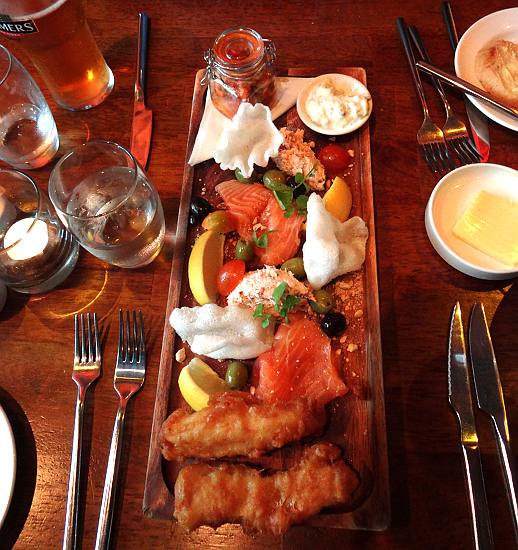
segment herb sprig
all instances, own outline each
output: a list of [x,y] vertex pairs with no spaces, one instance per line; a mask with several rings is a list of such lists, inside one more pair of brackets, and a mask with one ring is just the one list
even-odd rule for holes
[[[275,288],[272,294],[272,298],[274,303],[274,309],[284,321],[287,325],[289,322],[289,313],[300,303],[300,297],[292,295],[287,292],[289,288],[287,283],[283,281]],[[270,324],[273,318],[273,315],[269,313],[265,313],[263,303],[259,303],[255,308],[253,314],[253,318],[257,318],[262,320],[261,326],[266,329]]]
[[293,188],[287,185],[283,185],[274,190],[273,193],[279,205],[284,212],[284,217],[289,218],[295,213],[295,207],[293,203],[295,197],[296,208],[299,215],[304,216],[307,214],[307,198],[306,194],[310,189],[310,187],[306,180],[314,174],[318,163],[316,161],[311,169],[305,176],[303,172],[299,172],[295,174],[294,179],[297,186]]
[[262,324],[261,322],[262,327],[266,329],[269,325],[272,318],[272,314],[264,313],[264,305],[265,304],[261,303],[256,306],[256,307],[253,314],[253,318],[257,318],[262,319]]
[[253,231],[252,239],[255,245],[259,248],[267,249],[268,245],[268,234],[272,232],[273,231],[267,231],[262,234],[263,235],[258,236],[256,230]]

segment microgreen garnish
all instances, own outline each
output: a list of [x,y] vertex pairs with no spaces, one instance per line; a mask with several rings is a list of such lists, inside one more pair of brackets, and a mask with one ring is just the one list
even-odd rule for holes
[[267,328],[269,326],[272,316],[272,314],[270,314],[264,313],[264,304],[260,303],[256,307],[253,314],[253,318],[257,318],[262,319],[262,323],[261,324],[263,328]]
[[304,184],[306,188],[306,191],[310,188],[306,182],[306,180],[312,176],[317,166],[317,162],[315,162],[312,168],[305,176],[303,172],[296,173],[294,177],[296,183],[299,184]]
[[288,285],[285,281],[283,281],[277,286],[273,292],[272,297],[273,300],[275,304],[275,309],[278,313],[279,311],[279,307],[280,301]]
[[307,214],[307,207],[308,199],[309,197],[305,195],[299,195],[296,199],[297,210],[298,210],[299,215],[304,216]]
[[255,230],[254,230],[252,238],[255,245],[259,248],[267,249],[268,245],[268,232],[263,233],[262,235],[258,236]]
[[300,301],[300,298],[296,296],[290,294],[286,294],[286,290],[288,287],[287,283],[283,281],[277,286],[272,295],[272,298],[274,302],[274,308],[284,320],[286,324],[289,322],[288,315],[291,310],[293,310]]

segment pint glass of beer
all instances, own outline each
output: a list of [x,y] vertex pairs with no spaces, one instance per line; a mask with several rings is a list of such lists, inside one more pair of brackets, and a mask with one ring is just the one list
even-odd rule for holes
[[66,109],[79,110],[88,109],[102,102],[113,89],[114,79],[112,72],[106,63],[92,35],[85,17],[85,0],[0,0],[0,32],[7,38],[18,41],[27,53],[45,81],[51,93],[58,104]]

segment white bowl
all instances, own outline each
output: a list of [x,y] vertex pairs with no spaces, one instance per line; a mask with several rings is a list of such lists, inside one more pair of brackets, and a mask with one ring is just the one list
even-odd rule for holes
[[431,243],[439,255],[450,265],[463,273],[480,279],[491,280],[502,280],[518,276],[518,268],[512,268],[487,255],[468,244],[453,234],[453,227],[477,194],[482,190],[518,202],[518,171],[505,166],[494,164],[474,164],[460,167],[446,175],[436,185],[429,199],[425,213],[425,224],[427,233]]
[[[306,87],[302,89],[297,98],[297,108],[298,114],[304,124],[316,132],[326,135],[342,135],[350,133],[361,127],[368,119],[372,111],[372,99],[368,90],[360,81],[350,76],[338,73],[331,73],[322,75],[311,80]],[[335,87],[349,94],[365,94],[370,98],[367,116],[355,120],[345,127],[338,130],[326,128],[319,125],[312,120],[308,114],[305,107],[307,97],[311,89],[320,81],[326,79],[331,79]]]
[[[475,22],[462,36],[456,49],[455,58],[455,71],[458,76],[477,86],[482,87],[476,75],[475,68],[475,59],[478,51],[497,40],[506,40],[518,43],[518,8],[509,8],[488,15]],[[518,131],[518,123],[516,119],[481,100],[468,95],[469,98],[476,107],[492,120],[510,129]]]

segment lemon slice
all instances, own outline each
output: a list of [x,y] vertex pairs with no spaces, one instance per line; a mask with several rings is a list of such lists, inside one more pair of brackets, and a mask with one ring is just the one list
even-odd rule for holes
[[224,380],[220,378],[216,372],[208,365],[199,358],[193,358],[181,371],[178,380],[179,389],[184,399],[195,411],[199,411],[207,406],[210,395],[229,390]]
[[335,177],[331,186],[324,196],[323,201],[324,205],[328,212],[341,222],[346,221],[349,217],[352,205],[352,194],[350,189],[346,182],[339,176]]
[[201,305],[216,302],[218,294],[216,281],[218,272],[223,263],[224,246],[225,236],[218,232],[210,230],[204,232],[197,238],[190,254],[188,266],[188,278],[191,291],[196,301]]

